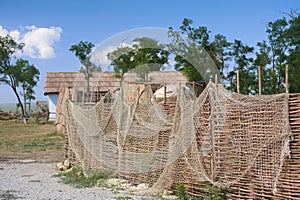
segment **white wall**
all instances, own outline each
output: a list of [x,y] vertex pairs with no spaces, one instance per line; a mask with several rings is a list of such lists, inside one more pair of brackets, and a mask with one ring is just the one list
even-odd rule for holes
[[50,111],[49,120],[51,121],[55,121],[56,117],[56,108],[58,100],[58,94],[50,94],[48,95],[49,103],[49,113]]

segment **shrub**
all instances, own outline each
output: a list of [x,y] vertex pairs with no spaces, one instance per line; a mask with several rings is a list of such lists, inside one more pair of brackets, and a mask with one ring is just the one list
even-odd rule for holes
[[56,176],[62,177],[61,178],[63,183],[73,185],[73,186],[78,188],[87,187],[91,187],[96,186],[97,182],[100,180],[106,180],[112,177],[113,176],[113,172],[110,170],[106,170],[94,172],[89,173],[89,176],[85,176],[83,170],[81,166],[74,166],[69,170],[65,172],[62,172]]

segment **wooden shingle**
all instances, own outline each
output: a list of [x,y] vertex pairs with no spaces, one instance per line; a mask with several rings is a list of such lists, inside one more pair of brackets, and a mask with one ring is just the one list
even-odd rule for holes
[[[44,89],[44,95],[60,93],[59,92],[60,87],[66,87],[70,88],[77,87],[85,87],[87,83],[85,79],[83,74],[79,72],[46,72],[46,79]],[[120,86],[120,79],[116,78],[114,72],[96,72],[90,79],[90,87],[98,87],[98,90],[102,92],[112,91],[116,89]],[[182,83],[186,83],[187,81],[185,77],[181,72],[175,71],[155,71],[157,72],[152,72],[148,75],[150,82],[159,83],[173,84]],[[124,80],[127,82],[140,82],[141,79],[139,75],[135,73],[126,73]]]

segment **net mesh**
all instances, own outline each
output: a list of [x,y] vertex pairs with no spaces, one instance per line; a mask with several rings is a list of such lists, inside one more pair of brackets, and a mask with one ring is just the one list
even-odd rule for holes
[[125,178],[136,184],[141,183],[148,183],[150,187],[147,193],[156,193],[166,189],[173,189],[180,183],[185,183],[187,188],[208,183],[221,188],[227,188],[239,182],[241,178],[250,172],[263,183],[265,187],[276,193],[277,184],[285,157],[289,155],[290,128],[288,116],[288,96],[284,94],[264,96],[247,96],[228,92],[220,85],[210,82],[200,96],[196,97],[192,89],[184,85],[176,85],[177,91],[173,95],[163,99],[155,98],[151,85],[141,84],[135,91],[130,93],[121,89],[115,92],[109,92],[95,104],[84,104],[71,98],[66,100],[65,115],[65,124],[68,149],[83,166],[86,171],[107,168],[115,170],[121,178]]

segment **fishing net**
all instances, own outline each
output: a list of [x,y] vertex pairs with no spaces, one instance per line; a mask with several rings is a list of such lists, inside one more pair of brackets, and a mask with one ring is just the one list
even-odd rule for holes
[[208,183],[217,187],[226,188],[239,182],[240,178],[250,172],[275,194],[278,180],[284,160],[289,153],[290,132],[288,114],[288,96],[284,94],[264,96],[248,96],[232,93],[226,90],[220,85],[209,82],[204,91],[197,97],[194,93],[193,88],[178,84],[173,95],[166,95],[167,86],[163,86],[165,93],[163,98],[156,97],[154,87],[149,84],[139,83],[133,91],[124,90],[125,86],[114,92],[109,92],[96,103],[87,103],[70,98],[66,99],[65,114],[65,125],[68,151],[73,153],[86,171],[97,169],[114,169],[120,177],[130,180],[133,184],[147,183],[151,186],[147,192],[156,193],[166,189],[170,189],[182,182],[187,186],[196,187],[202,183]]

